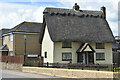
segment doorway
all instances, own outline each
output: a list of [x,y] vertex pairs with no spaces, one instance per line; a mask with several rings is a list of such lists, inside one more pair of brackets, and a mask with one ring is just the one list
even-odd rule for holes
[[78,63],[89,64],[94,64],[94,53],[92,52],[84,52],[80,53],[77,53],[78,57]]

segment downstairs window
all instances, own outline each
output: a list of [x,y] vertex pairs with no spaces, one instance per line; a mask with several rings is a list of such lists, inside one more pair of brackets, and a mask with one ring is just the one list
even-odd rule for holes
[[68,61],[72,60],[72,53],[62,53],[62,61]]
[[96,53],[96,60],[105,60],[105,53]]

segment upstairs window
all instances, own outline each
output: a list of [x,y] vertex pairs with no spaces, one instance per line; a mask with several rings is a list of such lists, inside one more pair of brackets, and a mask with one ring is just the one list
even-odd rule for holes
[[96,49],[104,49],[105,47],[104,48],[104,43],[96,43]]
[[72,48],[71,43],[72,42],[62,42],[62,48]]
[[9,40],[12,41],[13,41],[13,34],[10,34],[9,36]]

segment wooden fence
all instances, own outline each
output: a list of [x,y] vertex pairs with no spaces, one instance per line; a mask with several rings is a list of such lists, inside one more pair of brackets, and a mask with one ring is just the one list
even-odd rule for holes
[[24,55],[19,55],[17,56],[2,56],[2,62],[3,62],[10,63],[8,62],[13,63],[24,63]]

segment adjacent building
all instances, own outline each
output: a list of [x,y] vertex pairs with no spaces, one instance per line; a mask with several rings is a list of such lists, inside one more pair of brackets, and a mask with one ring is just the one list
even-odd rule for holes
[[3,43],[2,42],[2,34],[3,34],[10,29],[1,29],[0,32],[0,47],[1,47]]
[[1,29],[0,32],[0,55],[1,57],[3,51],[5,54],[4,55],[8,54],[7,53],[8,52],[5,52],[9,50],[7,48],[5,44],[3,47],[3,39],[2,35],[8,31],[10,29]]
[[113,62],[115,63],[119,63],[120,65],[120,37],[118,36],[115,37],[116,42],[115,43],[114,42],[112,46],[113,54]]
[[118,36],[120,36],[120,20],[118,23]]
[[71,62],[74,63],[93,64],[98,64],[96,63],[103,64],[111,64],[113,63],[112,52],[112,43],[116,41],[115,40],[111,30],[108,23],[106,19],[106,8],[104,7],[105,6],[101,7],[101,11],[97,11],[85,10],[80,9],[78,5],[76,3],[73,8],[74,9],[55,8],[48,8],[50,7],[45,8],[44,12],[42,13],[44,14],[43,19],[43,23],[40,39],[41,37],[40,43],[42,43],[42,55],[44,58],[44,63],[48,62],[51,63],[67,63]]
[[11,56],[18,55],[25,55],[25,53],[28,57],[29,53],[31,56],[32,54],[41,55],[41,44],[39,42],[40,30],[42,26],[42,24],[41,23],[29,22],[23,22],[21,23],[8,31],[3,34],[2,35],[3,40],[3,44],[1,48],[0,48],[2,52],[2,55],[7,55]]

